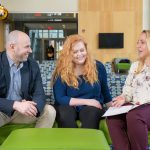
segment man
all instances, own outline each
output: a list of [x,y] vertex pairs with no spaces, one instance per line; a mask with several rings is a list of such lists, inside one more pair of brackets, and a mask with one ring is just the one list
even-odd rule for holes
[[30,46],[30,39],[28,35],[23,32],[15,30],[10,33],[6,42],[6,51],[0,53],[0,126],[9,123],[36,123],[35,127],[40,128],[47,128],[52,127],[55,119],[56,113],[53,107],[49,105],[45,105],[46,101],[45,100],[45,96],[43,87],[39,68],[37,63],[32,59],[27,57],[32,53]]

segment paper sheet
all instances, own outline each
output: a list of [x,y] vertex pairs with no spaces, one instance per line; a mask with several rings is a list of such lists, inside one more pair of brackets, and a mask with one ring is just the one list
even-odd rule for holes
[[111,116],[121,114],[126,113],[132,109],[133,109],[139,105],[126,105],[128,106],[114,107],[109,107],[109,109],[104,113],[103,117]]

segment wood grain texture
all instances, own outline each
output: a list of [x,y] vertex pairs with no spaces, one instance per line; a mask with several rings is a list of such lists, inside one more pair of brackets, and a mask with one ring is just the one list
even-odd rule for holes
[[[103,62],[112,61],[113,58],[118,57],[126,57],[132,60],[132,61],[136,60],[137,56],[136,51],[136,42],[142,29],[142,13],[143,11],[142,0],[79,0],[79,7],[78,32],[86,38],[88,43],[89,50],[95,59],[101,60]],[[98,33],[100,33],[101,32],[108,32],[112,33],[119,32],[123,32],[124,34],[124,48],[122,49],[98,49]]]
[[3,51],[4,49],[4,24],[1,20],[0,22],[0,51]]

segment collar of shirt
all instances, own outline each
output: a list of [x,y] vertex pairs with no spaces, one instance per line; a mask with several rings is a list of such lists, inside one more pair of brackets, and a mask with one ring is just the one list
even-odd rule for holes
[[18,67],[8,55],[6,52],[7,59],[8,57],[9,66],[12,67],[14,66],[18,69],[16,70],[20,70],[23,66],[23,63],[20,63]]

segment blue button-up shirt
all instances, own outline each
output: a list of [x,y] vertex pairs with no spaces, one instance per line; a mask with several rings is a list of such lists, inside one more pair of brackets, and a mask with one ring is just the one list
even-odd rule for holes
[[7,54],[8,61],[10,66],[10,83],[9,90],[7,94],[7,99],[10,100],[22,100],[21,95],[21,77],[20,70],[23,66],[23,63],[21,63],[17,66],[11,59]]

